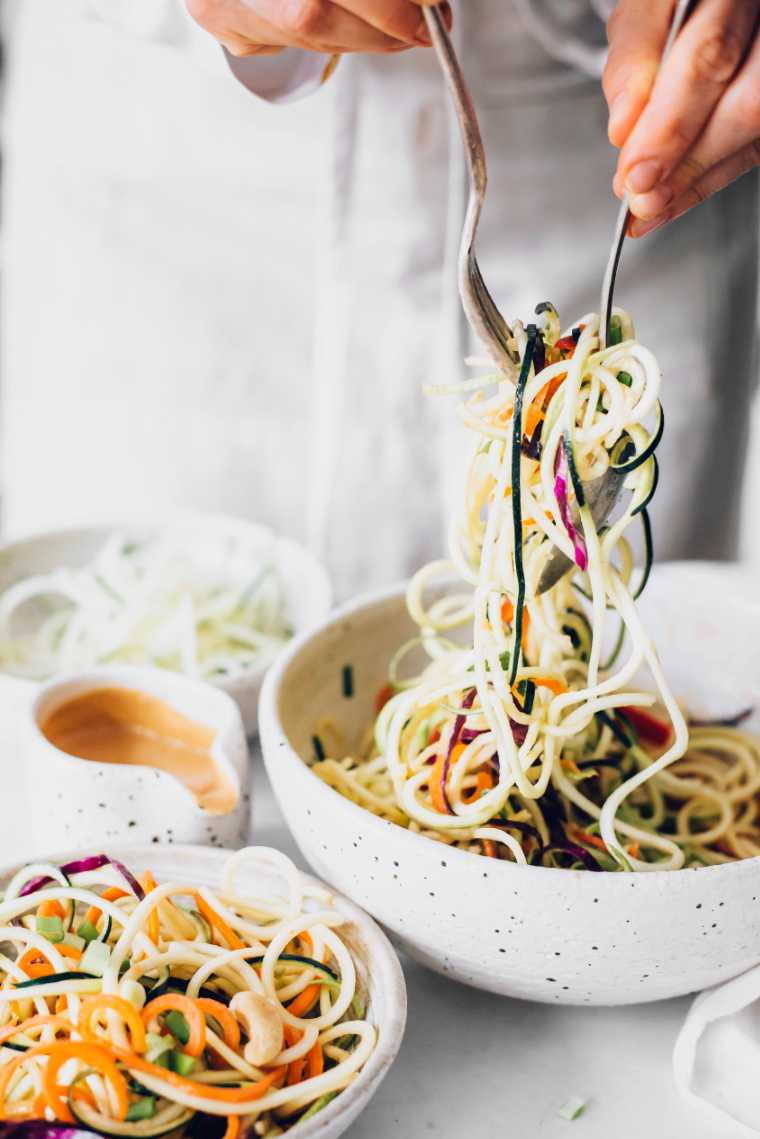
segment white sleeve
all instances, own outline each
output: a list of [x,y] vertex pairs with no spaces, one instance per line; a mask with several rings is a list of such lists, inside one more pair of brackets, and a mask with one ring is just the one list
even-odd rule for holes
[[252,93],[272,103],[285,103],[309,94],[318,89],[332,73],[339,57],[295,48],[287,48],[275,55],[261,56],[237,57],[224,49],[228,64],[235,77]]

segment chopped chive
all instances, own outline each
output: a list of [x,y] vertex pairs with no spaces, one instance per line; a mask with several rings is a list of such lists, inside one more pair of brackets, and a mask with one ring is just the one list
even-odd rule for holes
[[89,942],[97,940],[98,936],[98,931],[95,925],[87,921],[83,921],[77,929],[77,935],[85,941]]
[[508,672],[510,667],[511,658],[511,654],[510,650],[506,650],[501,653],[499,659],[501,667],[504,672]]
[[317,760],[322,761],[327,757],[321,740],[318,735],[312,735],[312,743]]
[[177,1050],[172,1050],[167,1054],[169,1063],[169,1069],[177,1074],[181,1076],[187,1076],[195,1070],[196,1064],[195,1058]]
[[633,378],[630,373],[624,370],[622,370],[617,373],[617,380],[622,384],[627,387],[631,387],[633,382]]
[[188,1043],[190,1036],[190,1030],[186,1019],[182,1013],[176,1010],[171,1010],[164,1016],[164,1022],[171,1033],[180,1044],[185,1045]]
[[611,316],[609,323],[609,330],[607,342],[609,347],[619,344],[623,338],[623,334],[621,317],[616,314]]
[[62,920],[59,916],[40,916],[36,918],[36,932],[52,943],[62,942],[64,938],[64,932]]
[[353,697],[354,693],[354,682],[353,669],[352,665],[348,664],[343,667],[342,672],[342,684],[344,697],[349,698]]
[[557,1114],[565,1120],[572,1121],[578,1118],[584,1111],[586,1103],[581,1097],[573,1096],[557,1110]]
[[139,1121],[149,1119],[155,1115],[156,1107],[156,1101],[154,1096],[147,1096],[130,1103],[125,1117],[126,1121]]

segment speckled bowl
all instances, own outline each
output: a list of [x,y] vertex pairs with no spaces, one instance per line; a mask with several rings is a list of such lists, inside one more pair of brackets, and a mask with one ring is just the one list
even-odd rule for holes
[[[178,518],[172,525],[187,525],[195,536],[220,531],[226,534],[238,530],[247,537],[253,537],[269,548],[283,587],[288,622],[296,634],[314,628],[325,619],[331,605],[332,591],[326,571],[310,552],[294,541],[273,535],[267,528],[245,520],[213,515],[193,515]],[[50,572],[60,567],[80,567],[91,561],[115,530],[129,538],[143,540],[159,531],[157,526],[119,525],[114,524],[45,532],[0,546],[0,593],[21,579],[33,575]],[[244,670],[213,680],[214,686],[227,693],[238,703],[248,735],[257,731],[256,712],[265,667]],[[7,677],[0,672],[0,686]]]
[[[332,905],[346,916],[349,923],[341,927],[341,936],[351,951],[356,965],[358,989],[366,999],[367,1017],[377,1028],[378,1042],[369,1059],[353,1083],[311,1119],[288,1128],[286,1134],[294,1139],[338,1139],[355,1120],[373,1097],[396,1057],[404,1035],[407,1003],[404,977],[397,957],[387,937],[370,917],[345,897],[334,893]],[[150,868],[158,881],[174,880],[216,888],[220,885],[224,863],[230,853],[197,846],[109,845],[106,852],[138,873]],[[40,849],[39,861],[60,864],[93,852],[82,847],[51,855]],[[0,867],[0,890],[20,866]],[[241,868],[239,882],[245,882],[245,868]]]
[[[317,873],[373,913],[406,951],[428,967],[474,986],[516,997],[549,1002],[610,1005],[649,1001],[699,990],[732,977],[760,961],[760,858],[705,869],[632,875],[517,866],[446,847],[371,815],[321,782],[303,762],[313,756],[312,733],[319,717],[331,716],[353,740],[373,718],[373,697],[383,682],[390,656],[413,632],[400,589],[394,588],[359,600],[336,612],[319,631],[294,642],[269,674],[261,696],[260,721],[264,757],[278,800],[301,850]],[[660,567],[654,573],[642,608],[676,692],[704,715],[726,714],[757,701],[760,682],[760,606],[754,579],[727,565],[681,563]],[[342,668],[353,666],[354,696],[343,694]],[[760,718],[755,714],[748,726],[760,731]]]
[[[230,848],[242,844],[250,826],[250,767],[247,743],[238,706],[230,696],[211,685],[166,670],[117,665],[61,677],[40,686],[16,682],[14,703],[9,705],[7,687],[0,686],[0,710],[10,711],[16,722],[16,764],[26,780],[28,801],[32,804],[31,827],[38,847],[76,843],[98,847],[105,842],[199,843]],[[40,725],[61,705],[83,693],[116,685],[155,697],[190,720],[208,727],[214,733],[209,752],[236,795],[232,809],[221,814],[205,811],[184,783],[169,772],[148,766],[80,759],[57,748],[45,735]]]

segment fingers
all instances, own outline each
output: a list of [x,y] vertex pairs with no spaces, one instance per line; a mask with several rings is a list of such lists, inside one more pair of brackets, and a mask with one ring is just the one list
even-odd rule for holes
[[[415,41],[398,37],[369,22],[342,4],[333,3],[329,0],[186,0],[187,7],[194,19],[236,55],[257,54],[261,47],[280,48],[293,46],[326,53],[363,52],[390,52],[413,46]],[[346,4],[374,13],[391,9],[395,11],[394,21],[397,28],[404,8],[409,9],[419,23],[420,12],[417,6],[402,0],[345,0]]]
[[645,221],[655,219],[673,203],[684,197],[703,175],[726,160],[750,147],[760,134],[760,36],[756,36],[751,52],[739,74],[728,88],[701,136],[672,175],[651,192],[641,195],[631,195],[628,202],[635,216]]
[[656,218],[648,220],[633,219],[629,229],[630,237],[641,237],[682,215],[760,164],[760,137],[740,151],[711,168],[694,183],[661,214]]
[[[424,15],[421,11],[421,7],[434,5],[435,0],[380,0],[337,0],[340,6],[360,18],[373,27],[391,37],[409,44],[429,46],[431,42]],[[447,16],[450,22],[451,14],[450,4],[444,4],[443,8],[448,10]]]
[[699,136],[743,61],[752,37],[757,16],[757,4],[751,0],[702,0],[683,28],[658,74],[650,99],[623,147],[614,184],[618,194],[625,188],[636,194],[649,193],[678,166]]
[[613,145],[620,147],[624,144],[645,106],[654,85],[670,22],[672,5],[670,0],[620,0],[608,24],[609,53],[602,80],[602,84],[609,110],[609,138]]

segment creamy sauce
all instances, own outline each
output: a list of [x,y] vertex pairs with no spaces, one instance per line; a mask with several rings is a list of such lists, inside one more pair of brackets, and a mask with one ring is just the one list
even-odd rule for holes
[[196,799],[199,807],[211,814],[226,814],[237,805],[238,795],[234,786],[211,753],[215,732],[207,726],[189,719],[157,697],[141,691],[116,686],[93,688],[70,699],[54,710],[40,725],[42,732],[51,744],[72,756],[101,763],[143,765],[166,772],[181,781]]

